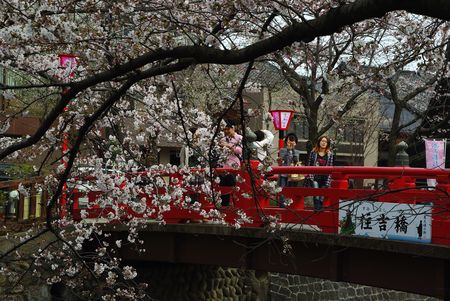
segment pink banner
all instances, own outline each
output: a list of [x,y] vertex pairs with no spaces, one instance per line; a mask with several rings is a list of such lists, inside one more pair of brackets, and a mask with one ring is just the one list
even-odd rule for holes
[[275,112],[271,112],[272,118],[273,118],[273,122],[276,128],[280,128],[281,124],[280,115],[278,111],[273,111]]
[[[426,164],[426,168],[437,169],[445,169],[445,140],[438,140],[424,139],[425,141]],[[436,186],[436,179],[428,179],[428,186]]]

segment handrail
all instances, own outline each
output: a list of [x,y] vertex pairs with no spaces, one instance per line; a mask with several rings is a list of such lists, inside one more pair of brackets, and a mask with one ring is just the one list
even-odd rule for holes
[[378,176],[399,176],[422,177],[430,177],[432,178],[440,176],[445,176],[450,177],[450,170],[438,169],[415,168],[409,167],[376,167],[354,166],[348,166],[344,167],[338,166],[318,166],[320,167],[312,166],[273,166],[271,172],[271,173],[276,174],[303,173],[301,174],[325,174],[340,173],[344,175],[355,175]]
[[[266,173],[273,174],[340,174],[344,176],[366,177],[369,178],[373,176],[380,177],[385,177],[400,176],[420,178],[435,178],[439,177],[444,178],[448,177],[450,180],[450,169],[434,169],[405,167],[378,167],[356,166],[272,166],[270,171]],[[185,174],[181,169],[177,172],[159,171],[153,171],[149,172],[145,171],[121,174],[121,176],[144,176],[148,175],[161,176],[169,176],[177,174]],[[243,169],[237,169],[226,167],[222,167],[218,168],[214,168],[215,173],[218,174],[230,173],[235,174],[240,173]],[[84,180],[96,180],[95,176],[90,175],[81,178]],[[191,168],[191,171],[196,172],[201,172],[205,169]],[[80,180],[80,178],[76,178],[74,180]]]
[[0,189],[11,188],[16,188],[20,185],[18,184],[26,185],[38,183],[43,183],[44,181],[44,177],[42,176],[36,176],[38,177],[34,177],[23,179],[19,179],[4,181],[0,181]]
[[[25,194],[20,191],[18,191],[18,198],[13,202],[7,198],[2,200],[3,202],[3,215],[5,220],[12,220],[19,222],[41,220],[45,219],[46,212],[45,209],[48,194],[45,188],[38,195],[35,185],[38,184],[43,185],[46,179],[42,176],[33,177],[22,179],[18,179],[0,182],[0,190],[12,191],[13,190],[18,190],[19,184],[23,186],[30,192]],[[9,208],[14,208],[13,212],[6,212]]]
[[[444,176],[450,177],[450,169],[430,169],[424,168],[402,167],[378,167],[356,166],[272,166],[269,174],[292,174],[296,173],[305,174],[328,174],[339,173],[344,175],[374,176],[402,176],[432,178]],[[215,168],[216,173],[239,173],[241,169],[225,168]]]

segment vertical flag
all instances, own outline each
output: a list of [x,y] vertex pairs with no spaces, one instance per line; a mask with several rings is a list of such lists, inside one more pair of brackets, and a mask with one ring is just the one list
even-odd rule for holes
[[[74,55],[68,54],[60,54],[59,56],[60,72],[59,76],[62,81],[68,82],[75,77],[75,72],[77,65],[78,61],[78,57]],[[60,217],[62,218],[66,217],[67,213],[67,183],[64,183],[63,188],[61,193],[60,204]],[[67,131],[63,133],[62,152],[62,156],[61,161],[65,168],[67,168],[67,159],[66,155],[68,152],[68,144],[69,140]],[[68,110],[67,106],[64,111]],[[65,93],[65,91],[62,92]]]
[[74,55],[68,54],[62,54],[60,55],[59,56],[59,62],[61,70],[61,74],[59,74],[62,80],[67,82],[75,77],[75,71],[77,67],[78,63],[78,57]]
[[[446,149],[445,151],[446,143],[445,139],[440,140],[430,139],[425,139],[426,166],[427,168],[436,169],[445,169],[445,161]],[[428,179],[428,186],[436,186],[436,179]]]

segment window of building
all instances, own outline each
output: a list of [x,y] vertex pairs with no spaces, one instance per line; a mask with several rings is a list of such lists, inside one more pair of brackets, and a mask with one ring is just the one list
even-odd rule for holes
[[305,115],[299,113],[295,113],[291,121],[289,128],[287,132],[290,133],[295,133],[299,139],[305,139],[307,140],[309,135],[308,134],[309,128],[307,120]]
[[336,133],[336,137],[340,137],[342,142],[359,143],[363,143],[364,141],[364,131],[365,133],[364,121],[363,119],[359,119],[353,118],[349,120],[346,120],[344,124],[338,128],[335,128]]
[[171,165],[180,165],[180,159],[179,150],[170,150],[169,155],[169,161]]

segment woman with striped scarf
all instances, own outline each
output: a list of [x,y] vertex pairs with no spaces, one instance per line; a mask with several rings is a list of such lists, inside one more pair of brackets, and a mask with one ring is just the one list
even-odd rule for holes
[[[320,136],[310,154],[308,161],[308,166],[333,166],[334,158],[333,154],[330,148],[330,138],[324,135]],[[330,187],[331,181],[331,175],[317,175],[311,174],[307,176],[308,181],[312,187],[317,188],[323,188]],[[314,196],[314,210],[318,211],[322,209],[323,203],[323,196]]]

